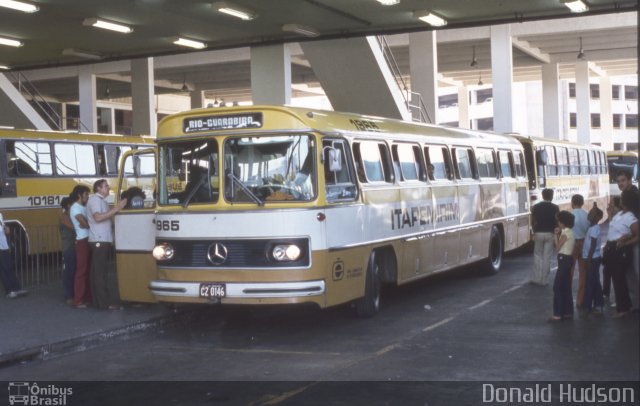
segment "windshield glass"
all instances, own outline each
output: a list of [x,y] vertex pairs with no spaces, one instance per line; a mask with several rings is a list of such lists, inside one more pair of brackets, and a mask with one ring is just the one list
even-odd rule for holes
[[253,202],[259,204],[276,201],[309,201],[315,197],[316,166],[314,161],[315,153],[315,143],[309,135],[288,135],[286,136],[272,136],[231,138],[224,142],[225,199],[230,202],[243,203]]
[[185,206],[192,204],[217,203],[220,180],[218,174],[218,143],[214,140],[196,140],[167,143],[159,147],[159,180],[160,186],[159,205],[172,205],[179,204]]

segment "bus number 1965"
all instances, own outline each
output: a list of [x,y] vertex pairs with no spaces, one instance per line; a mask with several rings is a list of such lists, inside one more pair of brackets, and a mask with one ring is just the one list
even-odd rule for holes
[[31,206],[52,206],[60,204],[60,196],[30,196],[27,200]]

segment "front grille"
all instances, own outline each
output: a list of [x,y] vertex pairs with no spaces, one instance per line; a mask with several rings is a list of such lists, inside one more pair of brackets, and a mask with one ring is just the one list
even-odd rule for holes
[[[309,249],[309,241],[305,238],[289,239],[239,240],[226,240],[222,239],[210,240],[158,240],[157,243],[168,243],[172,245],[175,251],[174,257],[170,260],[157,262],[159,266],[179,267],[210,268],[283,268],[308,267],[310,262]],[[279,244],[297,244],[301,249],[301,256],[297,261],[289,262],[277,262],[271,258],[270,253],[274,246]],[[220,244],[226,247],[227,258],[224,262],[217,264],[209,260],[209,252],[213,244]]]

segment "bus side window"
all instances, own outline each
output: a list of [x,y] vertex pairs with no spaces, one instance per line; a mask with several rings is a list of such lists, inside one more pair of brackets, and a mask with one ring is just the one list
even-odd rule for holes
[[588,155],[588,151],[584,149],[579,149],[578,152],[579,152],[580,168],[580,174],[584,175],[589,174],[589,166]]
[[[24,175],[29,176],[47,176],[52,175],[52,164],[50,147],[49,143],[43,142],[26,142],[17,141],[13,142],[7,142],[7,160],[9,164],[9,172],[14,174],[17,177]],[[10,156],[10,150],[15,154]]]
[[493,151],[489,149],[480,148],[476,151],[476,155],[478,170],[478,174],[480,178],[496,178],[496,172]]
[[86,175],[95,176],[96,172],[93,146],[88,144],[54,143],[54,150],[56,174],[61,175]]
[[[544,148],[547,153],[547,168],[549,176],[556,176],[560,174],[558,166],[558,162],[556,158],[556,155],[554,147],[548,145],[544,147]],[[538,163],[538,173],[540,174],[544,172],[544,167]]]
[[456,177],[459,179],[472,179],[477,178],[474,169],[472,151],[466,148],[453,148],[454,164],[456,171]]
[[[351,159],[347,155],[350,151],[345,145],[345,141],[341,140],[323,140],[323,146],[324,168],[327,201],[346,200],[351,200],[355,199],[357,195],[355,183],[355,178],[350,165]],[[330,165],[329,154],[330,148],[340,151],[341,169],[338,171],[330,171]]]
[[600,151],[599,154],[600,155],[601,171],[602,174],[606,174],[608,173],[608,169],[607,160],[604,152]]
[[434,146],[426,146],[424,149],[425,158],[427,162],[428,174],[429,180],[452,180],[453,178],[452,174],[451,161],[446,147]]
[[392,149],[394,164],[401,177],[400,179],[405,181],[424,180],[424,171],[422,161],[419,156],[419,149],[417,149],[418,153],[417,155],[416,152],[415,147],[409,144],[393,144]]
[[515,177],[513,169],[513,157],[512,152],[508,151],[498,151],[498,155],[501,173],[502,178]]
[[522,152],[517,153],[513,155],[514,160],[514,164],[515,174],[518,177],[524,177],[525,175],[524,164],[523,166],[524,158]]
[[590,173],[593,174],[598,174],[598,166],[596,156],[597,152],[595,150],[591,150],[589,154],[590,158]]
[[580,166],[579,159],[578,150],[574,148],[569,148],[568,151],[570,171],[571,176],[572,175],[576,175],[580,173]]
[[570,174],[569,167],[569,162],[567,152],[567,147],[556,147],[556,153],[559,172],[558,174],[562,176]]
[[101,176],[106,176],[108,172],[107,171],[107,166],[105,154],[105,145],[96,145],[96,154],[98,169],[98,174]]
[[356,174],[360,183],[367,183],[367,180],[364,168],[364,163],[361,157],[360,148],[360,143],[353,143],[353,149],[354,161],[356,169]]

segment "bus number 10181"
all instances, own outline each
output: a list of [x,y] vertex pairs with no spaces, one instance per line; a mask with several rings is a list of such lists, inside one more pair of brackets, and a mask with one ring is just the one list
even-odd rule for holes
[[28,202],[29,202],[30,206],[52,206],[59,205],[61,200],[60,196],[55,196],[51,195],[49,196],[31,196],[27,198]]

